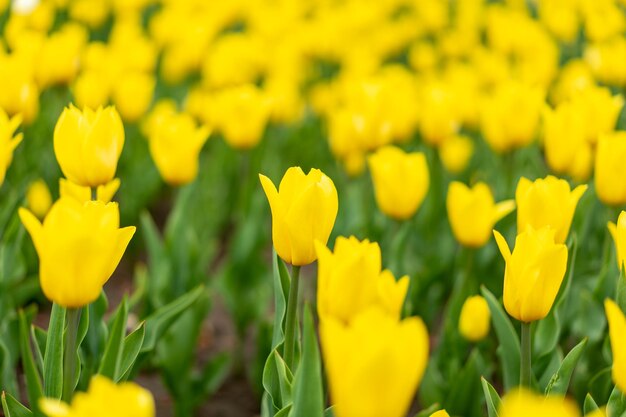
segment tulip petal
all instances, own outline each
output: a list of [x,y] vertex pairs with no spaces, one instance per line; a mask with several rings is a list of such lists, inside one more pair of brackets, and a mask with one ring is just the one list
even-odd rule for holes
[[18,214],[22,223],[31,236],[35,247],[38,253],[42,253],[44,249],[43,246],[43,228],[41,223],[33,213],[28,210],[23,208],[19,208]]
[[494,216],[494,222],[497,222],[515,210],[516,205],[514,200],[505,200],[495,205]]
[[275,249],[279,256],[288,263],[292,263],[292,246],[291,239],[285,219],[285,209],[282,198],[279,194],[273,182],[266,176],[259,174],[260,181],[269,203],[272,215],[272,238]]
[[508,244],[505,239],[498,231],[495,230],[493,231],[496,242],[501,253],[506,262],[507,261],[511,258],[511,252],[509,247]]
[[626,318],[618,305],[613,301],[608,298],[605,302],[605,309],[608,322],[611,346],[613,357],[612,373],[614,382],[622,392],[626,391]]

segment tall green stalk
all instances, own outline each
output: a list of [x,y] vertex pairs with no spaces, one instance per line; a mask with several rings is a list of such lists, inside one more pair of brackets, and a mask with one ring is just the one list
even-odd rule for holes
[[299,288],[299,284],[300,266],[296,266],[292,266],[291,280],[287,306],[285,332],[284,351],[283,350],[284,359],[287,365],[292,371],[295,345],[295,341],[297,337],[298,331],[296,324],[297,318],[297,312]]

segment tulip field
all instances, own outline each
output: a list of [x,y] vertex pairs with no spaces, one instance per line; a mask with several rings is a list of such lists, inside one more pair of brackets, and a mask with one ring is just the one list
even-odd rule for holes
[[626,210],[626,0],[0,0],[0,417],[626,417]]

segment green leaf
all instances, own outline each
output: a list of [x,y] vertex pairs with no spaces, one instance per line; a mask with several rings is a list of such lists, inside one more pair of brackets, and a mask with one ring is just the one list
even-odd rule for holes
[[626,311],[626,276],[625,278],[624,268],[621,268],[617,281],[616,286],[616,301],[618,305],[622,311]]
[[124,297],[121,302],[114,317],[104,353],[99,368],[98,373],[110,379],[115,379],[119,374],[121,364],[121,360],[128,313],[128,310],[126,297]]
[[44,369],[43,373],[44,377],[44,396],[50,398],[57,399],[61,399],[63,386],[63,349],[64,343],[63,339],[65,323],[65,309],[54,302],[52,308],[47,336],[45,353],[44,358]]
[[163,243],[157,227],[149,213],[145,210],[140,216],[141,231],[145,242],[148,255],[152,266],[153,266],[152,262],[155,262],[163,257],[165,251]]
[[489,382],[485,379],[481,377],[481,381],[486,402],[487,405],[488,417],[498,417],[498,410],[500,407],[501,400],[497,392]]
[[421,411],[413,417],[428,417],[432,414],[442,409],[440,404],[436,403],[434,404],[433,404],[429,407]]
[[295,417],[324,417],[324,406],[323,387],[321,371],[321,363],[318,345],[312,315],[307,304],[304,311],[303,336],[303,347],[302,356],[295,376],[293,400],[293,407],[290,416]]
[[626,411],[626,398],[622,392],[616,387],[615,387],[611,393],[607,405],[607,416],[622,416]]
[[533,354],[536,357],[541,357],[553,351],[556,347],[559,340],[561,329],[560,321],[558,315],[558,311],[554,308],[552,312],[544,319],[539,321],[533,334],[534,338],[533,349],[534,347]]
[[206,290],[205,286],[201,285],[185,294],[166,305],[160,308],[148,317],[145,321],[146,332],[144,342],[140,352],[148,352],[154,349],[157,341],[170,326],[175,322],[179,315],[191,306]]
[[195,388],[196,395],[199,401],[201,401],[215,393],[227,377],[231,368],[232,362],[232,356],[227,352],[223,352],[208,362],[205,366],[200,375],[200,379],[196,381]]
[[480,385],[478,384],[480,376],[477,363],[478,362],[479,350],[475,348],[472,352],[464,368],[455,377],[450,383],[450,389],[447,397],[443,404],[444,408],[452,415],[469,415],[476,398],[480,396]]
[[279,353],[276,347],[268,357],[263,372],[263,387],[270,398],[270,402],[273,407],[275,412],[282,409],[286,405],[291,403],[292,384],[293,376]]
[[552,377],[545,390],[545,394],[548,395],[552,394],[565,395],[568,389],[573,372],[581,356],[585,349],[588,340],[585,338],[578,344],[567,354],[557,372]]
[[43,359],[45,351],[47,336],[47,332],[44,330],[34,325],[31,325],[30,334],[31,332],[31,337],[34,342],[33,346],[34,348],[35,358],[37,362],[39,371],[43,372],[44,363]]
[[287,417],[291,415],[292,408],[292,404],[288,404],[282,409],[278,411],[275,415],[275,417]]
[[115,376],[115,381],[118,382],[125,380],[128,375],[128,373],[132,368],[139,354],[145,337],[145,324],[141,323],[137,329],[125,337],[122,350],[120,366]]
[[16,399],[8,393],[3,391],[1,398],[2,406],[4,413],[5,417],[32,417],[33,413],[29,410]]
[[36,364],[32,349],[29,328],[30,323],[27,320],[23,310],[19,310],[19,323],[20,349],[22,360],[22,364],[25,375],[25,383],[28,395],[29,404],[37,405],[39,400],[43,395],[43,389],[40,375],[38,370]]
[[511,322],[499,303],[491,292],[485,286],[481,286],[481,291],[489,306],[494,327],[500,346],[498,349],[498,354],[502,363],[505,390],[508,390],[518,385],[520,380],[520,347],[519,338]]
[[599,409],[599,407],[591,395],[591,394],[588,393],[585,397],[583,409],[584,409],[584,413],[585,415],[589,414],[594,411]]
[[326,409],[324,413],[324,417],[335,417],[334,412],[334,406],[331,406]]
[[286,311],[286,302],[289,290],[289,274],[284,263],[274,251],[273,254],[273,274],[274,296],[275,311],[274,312],[274,322],[272,342],[272,350],[284,342],[284,323]]

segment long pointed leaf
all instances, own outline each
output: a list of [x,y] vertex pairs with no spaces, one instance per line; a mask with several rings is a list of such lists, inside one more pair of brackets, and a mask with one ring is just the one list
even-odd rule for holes
[[65,309],[55,303],[53,304],[47,336],[46,346],[44,358],[44,395],[49,398],[57,399],[61,399],[63,384],[63,348],[64,342],[63,338],[65,323]]

